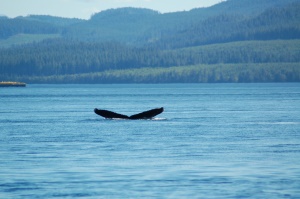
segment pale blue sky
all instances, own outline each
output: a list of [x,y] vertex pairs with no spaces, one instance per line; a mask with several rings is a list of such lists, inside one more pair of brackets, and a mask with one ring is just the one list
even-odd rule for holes
[[24,16],[32,14],[44,15],[48,15],[72,18],[74,17],[77,18],[89,19],[92,14],[100,11],[112,8],[127,7],[133,7],[148,8],[159,11],[163,13],[170,12],[189,10],[193,8],[203,7],[207,7],[213,5],[222,1],[223,0],[0,0],[0,15],[4,15],[9,17]]

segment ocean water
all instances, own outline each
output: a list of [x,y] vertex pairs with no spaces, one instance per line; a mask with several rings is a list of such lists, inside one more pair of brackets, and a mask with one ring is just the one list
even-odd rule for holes
[[[289,84],[167,84],[143,85],[29,85],[25,88],[0,88],[0,198],[6,199],[43,198],[188,198],[273,198],[300,198],[300,83]],[[164,107],[166,111],[150,120],[114,120],[101,118],[93,112],[94,108],[105,109],[129,115],[157,107]]]

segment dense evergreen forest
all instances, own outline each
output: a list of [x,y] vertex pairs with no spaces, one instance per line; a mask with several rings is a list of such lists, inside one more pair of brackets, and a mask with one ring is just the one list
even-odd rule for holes
[[11,19],[6,17],[0,17],[0,81],[24,81],[28,83],[157,83],[202,82],[300,82],[300,0],[229,0],[207,8],[194,9],[190,11],[162,14],[153,10],[133,8],[112,9],[95,14],[88,20],[73,19],[35,15]]

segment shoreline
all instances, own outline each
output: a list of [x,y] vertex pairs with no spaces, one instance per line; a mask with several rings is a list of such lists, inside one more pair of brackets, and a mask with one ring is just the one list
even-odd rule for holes
[[0,82],[0,87],[26,87],[26,83],[20,82]]

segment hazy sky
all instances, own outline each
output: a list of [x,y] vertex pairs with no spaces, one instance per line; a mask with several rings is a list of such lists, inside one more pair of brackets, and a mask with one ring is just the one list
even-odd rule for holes
[[9,17],[24,16],[31,14],[46,15],[59,16],[63,17],[76,18],[81,18],[88,19],[94,13],[111,8],[128,7],[133,7],[148,8],[162,12],[162,13],[169,12],[188,10],[194,8],[203,7],[207,7],[220,2],[223,0],[0,0],[0,15],[4,15]]

